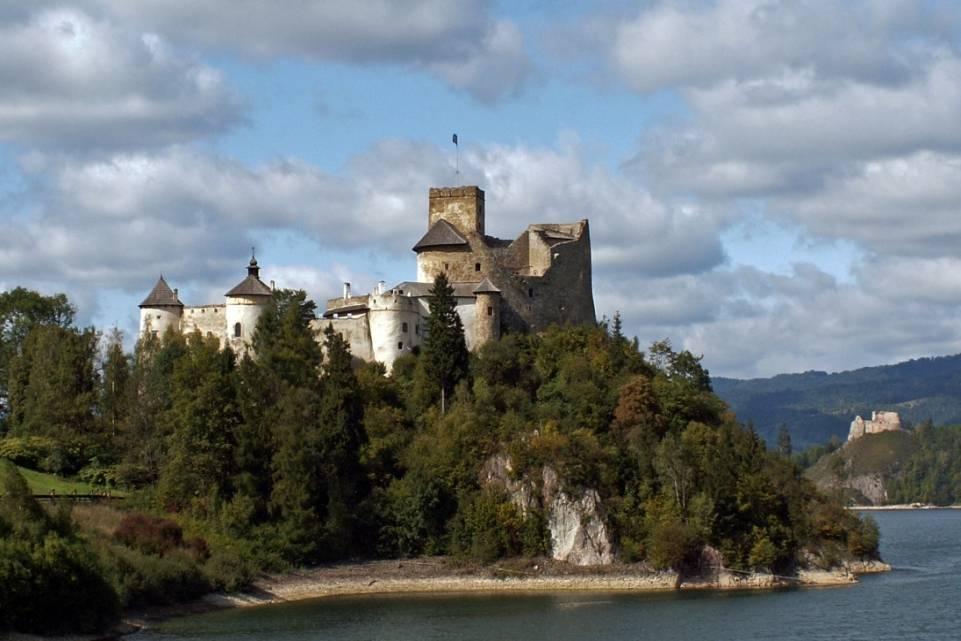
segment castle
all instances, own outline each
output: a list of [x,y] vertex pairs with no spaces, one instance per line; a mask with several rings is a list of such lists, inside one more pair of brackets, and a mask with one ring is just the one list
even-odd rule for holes
[[[594,323],[589,226],[587,220],[566,224],[531,224],[513,241],[496,238],[485,234],[485,194],[476,186],[429,189],[427,232],[413,247],[417,262],[417,281],[400,283],[387,290],[383,281],[371,293],[353,296],[347,282],[341,297],[328,300],[322,317],[311,322],[319,334],[329,324],[346,338],[356,359],[382,362],[389,371],[396,358],[419,347],[425,339],[431,287],[437,274],[446,274],[454,290],[457,311],[463,323],[468,348],[472,350],[506,332],[538,331],[551,324]],[[162,334],[169,327],[184,333],[196,331],[215,336],[242,354],[248,347],[259,317],[273,290],[260,280],[256,258],[251,258],[247,277],[225,295],[224,305],[185,306],[162,277],[140,307],[140,331]]]
[[861,416],[857,416],[850,426],[848,442],[855,440],[869,434],[874,434],[889,431],[901,431],[901,423],[898,413],[890,411],[873,411],[871,420],[865,421]]

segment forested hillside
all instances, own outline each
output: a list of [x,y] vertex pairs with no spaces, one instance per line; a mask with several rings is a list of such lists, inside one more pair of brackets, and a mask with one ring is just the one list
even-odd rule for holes
[[798,374],[784,374],[770,378],[745,380],[722,378],[713,378],[714,391],[730,405],[742,422],[751,422],[766,441],[772,445],[782,424],[789,429],[795,449],[826,442],[833,436],[846,439],[850,423],[857,414],[867,418],[873,410],[896,410],[905,422],[915,425],[929,419],[937,425],[961,422],[961,355],[917,359],[893,365],[872,367],[831,374],[815,371]]
[[[43,510],[13,465],[4,464],[0,486],[0,628],[51,632],[98,628],[121,607],[190,599],[208,590],[242,588],[256,573],[349,558],[448,555],[485,562],[506,557],[550,557],[552,543],[547,502],[518,501],[501,487],[486,482],[481,472],[493,458],[510,461],[508,482],[556,478],[559,492],[597,498],[596,524],[605,528],[617,557],[651,569],[692,567],[708,545],[728,568],[793,573],[801,563],[831,567],[845,559],[877,555],[877,528],[817,491],[788,458],[767,450],[756,434],[738,424],[715,393],[698,357],[658,344],[648,358],[613,325],[554,327],[535,335],[508,335],[468,355],[450,285],[440,276],[433,286],[429,332],[423,351],[398,359],[390,376],[376,363],[354,370],[346,341],[328,328],[319,344],[311,328],[315,305],[300,291],[278,291],[260,319],[252,344],[257,358],[237,356],[201,334],[147,336],[127,355],[116,335],[100,341],[97,331],[73,327],[71,314],[29,316],[22,311],[52,301],[18,289],[19,300],[0,299],[8,307],[0,325],[25,329],[3,337],[8,403],[0,433],[0,455],[24,466],[122,489],[130,495],[121,505]],[[111,606],[90,616],[92,597]],[[39,616],[55,607],[58,618]]]

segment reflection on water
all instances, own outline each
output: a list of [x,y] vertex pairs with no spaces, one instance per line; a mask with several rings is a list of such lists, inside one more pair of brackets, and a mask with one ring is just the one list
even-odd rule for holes
[[882,534],[882,554],[896,569],[888,574],[864,577],[857,586],[763,592],[698,592],[635,594],[569,593],[546,595],[391,596],[338,598],[242,610],[224,611],[170,621],[157,630],[141,632],[132,641],[282,640],[293,641],[377,639],[402,641],[522,639],[528,641],[605,640],[707,641],[712,640],[901,640],[924,641],[961,638],[961,579],[961,511],[875,512]]

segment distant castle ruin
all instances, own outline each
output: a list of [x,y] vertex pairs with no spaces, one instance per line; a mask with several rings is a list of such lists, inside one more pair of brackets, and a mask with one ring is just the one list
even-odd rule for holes
[[[594,323],[589,225],[587,219],[572,223],[531,224],[513,241],[485,235],[485,192],[476,186],[429,189],[427,232],[413,247],[417,260],[417,281],[400,283],[388,289],[383,281],[369,294],[353,296],[347,282],[341,297],[328,300],[322,317],[311,322],[318,333],[329,324],[346,338],[356,359],[382,362],[389,371],[396,358],[417,348],[425,342],[430,293],[436,275],[446,274],[453,288],[468,347],[472,350],[506,332],[538,331],[552,324]],[[140,307],[140,332],[164,333],[169,328],[186,334],[195,331],[214,336],[240,353],[247,350],[260,315],[274,289],[260,280],[258,262],[252,257],[246,278],[225,294],[225,303],[186,307],[162,276]]]
[[873,434],[890,431],[899,431],[902,429],[899,414],[892,411],[872,411],[871,420],[864,420],[861,416],[857,416],[850,426],[849,434],[847,442],[851,442],[868,434]]

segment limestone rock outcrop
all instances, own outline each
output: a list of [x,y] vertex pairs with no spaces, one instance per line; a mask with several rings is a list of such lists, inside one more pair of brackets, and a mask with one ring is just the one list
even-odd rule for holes
[[529,476],[516,480],[511,478],[512,469],[510,459],[502,454],[490,458],[483,467],[482,480],[486,485],[503,488],[517,507],[525,514],[534,509],[541,508],[546,516],[551,542],[551,556],[556,560],[563,561],[576,565],[604,565],[614,563],[615,557],[603,515],[601,500],[596,490],[588,488],[569,493],[563,486],[557,472],[550,466],[544,465],[534,479]]

